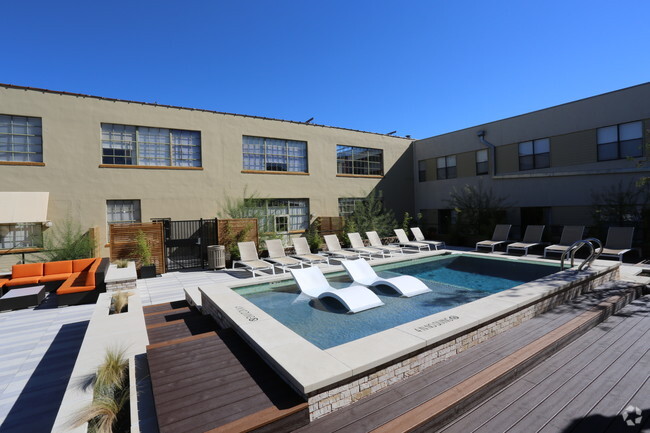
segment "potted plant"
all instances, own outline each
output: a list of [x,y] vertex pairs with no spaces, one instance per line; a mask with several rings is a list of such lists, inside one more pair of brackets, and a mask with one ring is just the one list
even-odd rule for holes
[[156,269],[155,264],[153,264],[150,244],[143,231],[139,230],[136,236],[136,246],[133,255],[139,259],[139,278],[152,278],[156,276]]

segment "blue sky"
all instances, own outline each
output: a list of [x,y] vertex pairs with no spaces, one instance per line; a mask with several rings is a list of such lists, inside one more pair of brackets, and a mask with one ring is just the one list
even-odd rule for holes
[[423,138],[650,81],[650,3],[645,0],[613,2],[597,1],[345,1],[118,1],[107,2],[53,1],[10,2],[4,6],[1,30],[5,53],[0,58],[0,82],[110,97],[302,121],[314,116],[314,123],[385,133],[396,129],[399,134]]

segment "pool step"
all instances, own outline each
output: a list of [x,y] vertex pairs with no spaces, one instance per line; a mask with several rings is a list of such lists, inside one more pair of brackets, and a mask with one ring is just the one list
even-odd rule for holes
[[644,293],[644,286],[620,282],[609,282],[573,301],[532,319],[484,343],[480,344],[441,363],[416,376],[401,382],[323,418],[313,421],[310,425],[297,430],[304,433],[325,431],[332,432],[354,431],[369,432],[428,432],[437,430],[462,413],[467,411],[577,338]]

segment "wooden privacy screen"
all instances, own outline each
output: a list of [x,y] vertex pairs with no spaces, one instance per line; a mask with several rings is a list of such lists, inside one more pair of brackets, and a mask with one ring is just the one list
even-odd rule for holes
[[335,234],[339,235],[343,233],[344,225],[344,217],[324,217],[322,216],[318,218],[320,225],[320,234],[322,235]]
[[[229,236],[234,237],[243,230],[247,230],[246,236],[241,240],[242,242],[253,241],[259,247],[258,219],[254,218],[242,218],[238,219],[217,219],[217,242],[220,246],[233,241],[234,240],[228,238]],[[231,234],[227,234],[229,230]]]
[[136,244],[136,236],[139,230],[142,230],[150,244],[152,255],[152,259],[155,265],[158,273],[166,273],[165,258],[165,248],[163,230],[163,225],[159,222],[153,222],[150,223],[110,224],[110,257],[111,261],[122,259],[133,260],[133,254]]

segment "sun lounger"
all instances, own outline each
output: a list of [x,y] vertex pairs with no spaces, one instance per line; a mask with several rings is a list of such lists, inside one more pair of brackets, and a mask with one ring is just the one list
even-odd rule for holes
[[275,268],[273,264],[259,259],[255,243],[251,241],[252,242],[239,242],[238,244],[241,260],[233,260],[232,265],[233,270],[237,264],[241,264],[251,271],[254,277],[257,270],[271,269],[274,275],[275,273]]
[[529,225],[526,229],[522,242],[513,243],[507,246],[506,252],[509,254],[511,249],[516,250],[524,250],[524,255],[528,255],[528,249],[534,246],[540,245],[545,225]]
[[494,232],[491,240],[487,240],[481,241],[476,243],[475,250],[478,251],[480,247],[489,248],[494,252],[495,247],[502,244],[507,243],[511,226],[512,225],[506,224],[501,224],[495,226]]
[[430,250],[430,245],[426,243],[409,241],[408,237],[403,229],[394,229],[395,234],[398,238],[398,243],[400,246],[412,248],[417,248],[419,252],[425,249]]
[[544,257],[546,257],[549,252],[561,254],[568,250],[571,245],[577,241],[583,239],[584,230],[584,226],[565,226],[563,230],[559,244],[550,245],[544,249]]
[[330,285],[320,269],[316,266],[303,269],[291,269],[290,271],[302,293],[311,298],[323,299],[329,297],[336,299],[348,309],[350,313],[355,313],[384,305],[376,294],[366,287],[355,285],[346,288],[336,289]]
[[319,263],[325,263],[329,265],[329,258],[326,256],[312,253],[308,244],[307,239],[303,237],[293,238],[292,239],[295,251],[294,257],[303,261],[312,266]]
[[[341,246],[337,236],[332,234],[333,235],[325,235],[324,238],[328,249],[325,253],[332,256],[336,258],[341,258],[350,259],[357,258],[361,257],[362,253],[353,251],[344,250]],[[370,259],[370,255],[366,253],[365,255]]]
[[411,297],[432,291],[422,281],[412,276],[403,275],[386,279],[379,277],[369,263],[364,260],[355,260],[351,261],[345,260],[341,262],[349,275],[355,283],[372,287],[381,285],[385,285],[391,287],[404,297]]
[[376,231],[370,231],[365,233],[372,247],[381,249],[387,251],[391,253],[398,252],[403,254],[403,250],[400,246],[392,245],[383,245],[380,238]]
[[266,240],[265,243],[270,257],[263,259],[281,268],[285,274],[288,267],[297,266],[303,269],[303,261],[291,257],[287,257],[285,253],[284,248],[280,239],[275,239],[271,240]]
[[387,252],[386,250],[378,248],[364,246],[363,241],[359,233],[348,233],[348,237],[350,241],[351,245],[351,250],[356,251],[363,254],[374,255],[381,255],[384,259]]
[[606,242],[602,252],[600,256],[617,257],[621,263],[622,262],[624,253],[631,251],[632,241],[633,241],[634,227],[609,227]]
[[436,251],[440,248],[444,249],[445,248],[446,248],[445,242],[439,241],[426,240],[420,228],[418,227],[411,227],[410,229],[413,235],[414,235],[415,241],[428,244],[435,247]]

